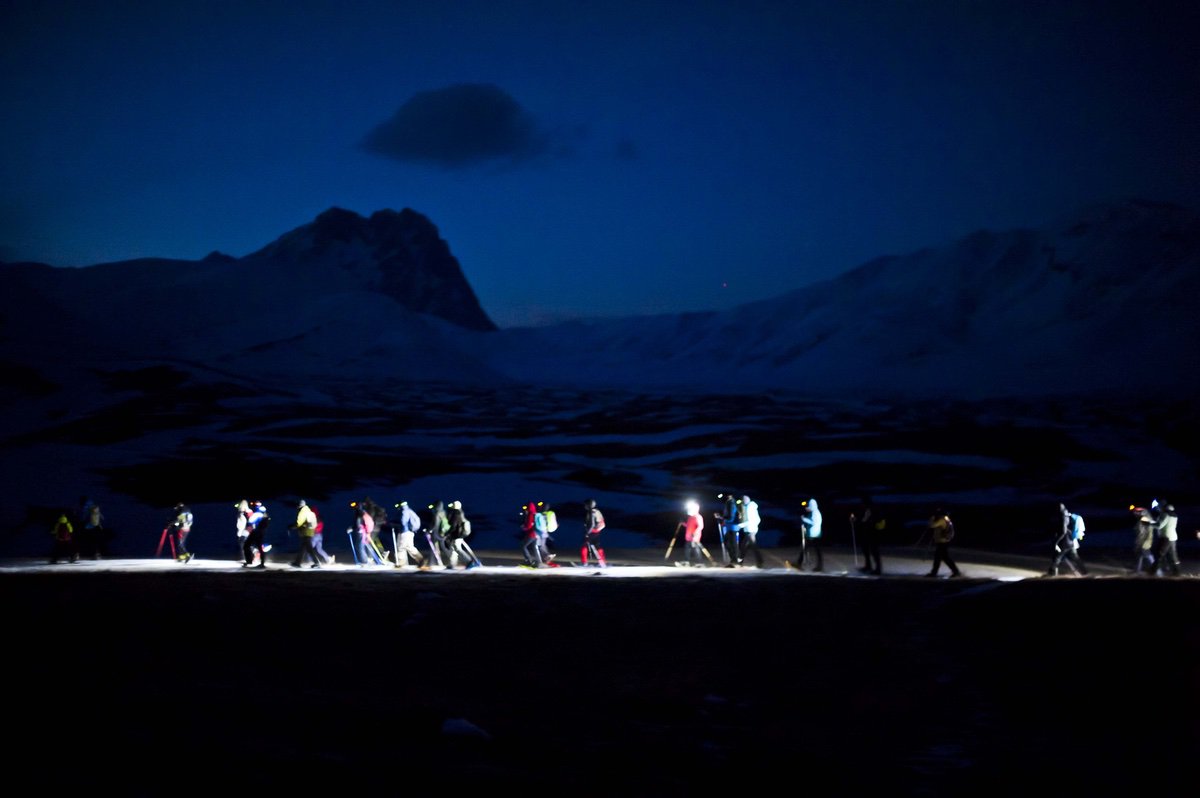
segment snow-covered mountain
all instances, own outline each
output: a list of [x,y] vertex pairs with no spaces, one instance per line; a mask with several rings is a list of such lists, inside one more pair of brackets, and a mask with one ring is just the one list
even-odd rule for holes
[[552,328],[507,331],[492,339],[492,363],[503,372],[507,363],[570,376],[573,386],[635,386],[689,391],[756,392],[782,388],[810,394],[971,398],[1109,391],[1132,397],[1144,392],[1196,388],[1200,345],[1200,215],[1175,206],[1132,202],[1093,207],[1046,230],[979,231],[947,247],[871,261],[834,279],[727,311],[563,324]]
[[487,385],[549,376],[570,387],[756,393],[779,389],[817,395],[968,398],[1110,391],[1122,394],[1196,388],[1200,317],[1193,306],[1200,291],[1200,217],[1190,210],[1145,201],[1093,207],[1045,230],[977,232],[947,247],[879,258],[828,281],[726,311],[569,322],[549,327],[495,330],[435,226],[415,211],[380,211],[367,218],[336,207],[243,259],[214,254],[200,261],[137,260],[68,270],[35,264],[4,264],[0,360],[39,371],[54,365],[169,359],[236,374],[303,378],[377,374],[381,378]]

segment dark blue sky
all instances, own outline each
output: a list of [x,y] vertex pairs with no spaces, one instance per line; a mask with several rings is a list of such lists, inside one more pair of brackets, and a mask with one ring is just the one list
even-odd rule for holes
[[942,2],[453,2],[61,2],[0,0],[0,259],[80,265],[145,256],[199,258],[214,250],[243,256],[334,205],[363,213],[406,206],[428,215],[448,242],[489,314],[503,327],[568,317],[720,308],[781,293],[881,256],[946,243],[975,229],[1041,225],[1088,203],[1132,196],[1200,206],[1200,3],[952,1]]

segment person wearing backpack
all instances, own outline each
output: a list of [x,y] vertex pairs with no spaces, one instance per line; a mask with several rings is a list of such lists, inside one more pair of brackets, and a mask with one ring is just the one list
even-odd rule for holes
[[62,511],[52,526],[51,533],[53,539],[49,562],[51,564],[56,564],[62,559],[66,559],[72,563],[78,561],[78,554],[73,526],[66,511]]
[[797,560],[798,567],[803,568],[805,561],[805,549],[812,548],[815,564],[812,568],[813,572],[821,572],[823,568],[823,555],[820,543],[823,531],[823,516],[816,499],[811,497],[801,503],[802,508],[801,519],[802,548]]
[[1079,556],[1078,550],[1085,532],[1085,525],[1081,516],[1068,510],[1064,503],[1060,503],[1059,507],[1061,526],[1054,543],[1054,554],[1051,565],[1048,571],[1048,576],[1057,576],[1060,568],[1064,562],[1078,575],[1086,575],[1087,571]]
[[445,563],[449,562],[450,551],[447,541],[447,535],[449,531],[449,523],[444,501],[439,500],[427,507],[432,513],[431,525],[426,531],[426,537],[430,550],[430,556],[439,567],[445,567]]
[[723,511],[714,515],[718,523],[718,530],[723,561],[726,565],[731,566],[739,562],[741,557],[740,532],[744,525],[744,511],[740,501],[730,492],[722,494],[718,494],[718,498],[724,498]]
[[928,528],[935,546],[934,558],[932,568],[926,577],[937,578],[941,563],[945,562],[950,569],[952,578],[961,577],[961,572],[949,552],[949,546],[954,537],[955,531],[953,523],[943,509],[938,507],[928,521]]
[[250,503],[243,502],[247,507],[245,529],[247,533],[243,545],[243,567],[249,567],[259,569],[266,569],[265,556],[267,549],[264,543],[264,536],[270,521],[270,517],[264,504],[257,500]]
[[313,535],[313,548],[319,556],[323,565],[333,564],[335,561],[335,556],[326,552],[323,546],[323,538],[324,522],[320,510],[316,507],[309,504],[309,508],[312,512],[316,520]]
[[401,513],[399,538],[395,544],[395,566],[399,568],[408,566],[410,559],[418,567],[424,564],[424,558],[415,545],[415,534],[421,527],[421,521],[419,516],[409,505],[407,501],[402,501],[397,505]]
[[538,527],[539,523],[544,524],[544,520],[539,519],[539,515],[536,503],[531,501],[526,503],[522,509],[522,522],[520,534],[522,538],[522,552],[525,565],[533,567],[543,567],[545,563],[542,553],[540,534]]
[[1153,574],[1155,570],[1155,555],[1153,550],[1154,534],[1154,520],[1149,509],[1143,507],[1131,505],[1128,510],[1136,517],[1134,549],[1135,557],[1134,573],[1144,573]]
[[859,570],[864,574],[882,575],[882,564],[880,552],[880,544],[883,532],[886,527],[886,521],[882,513],[875,508],[872,500],[869,496],[864,497],[857,512],[851,514],[850,521],[853,529],[857,530],[863,542],[864,564]]
[[315,515],[304,499],[299,499],[297,506],[297,515],[296,520],[292,528],[296,530],[300,541],[300,548],[296,557],[290,564],[295,568],[301,568],[306,557],[310,558],[312,562],[310,567],[315,569],[321,567],[321,561],[313,544],[313,538],[317,524],[317,520]]
[[466,560],[468,569],[482,566],[481,562],[465,539],[471,535],[471,526],[463,511],[461,502],[456,500],[450,503],[447,518],[449,525],[447,539],[450,549],[449,568],[456,568],[461,558]]
[[589,565],[589,556],[600,569],[607,567],[604,551],[598,544],[601,531],[605,528],[605,520],[594,499],[589,498],[584,502],[585,516],[585,529],[583,545],[581,549],[581,563],[584,567]]
[[190,533],[193,522],[193,515],[189,508],[183,503],[178,503],[173,509],[174,514],[168,525],[168,529],[174,541],[176,558],[179,562],[184,563],[190,562],[194,555],[186,549],[186,540]]
[[549,567],[559,567],[554,561],[556,556],[549,545],[551,541],[550,535],[557,530],[558,526],[555,512],[548,503],[539,502],[537,506],[538,510],[535,516],[535,528],[537,532],[539,553],[543,563]]
[[80,548],[82,556],[96,560],[101,559],[107,555],[105,543],[104,517],[99,505],[89,497],[84,497],[81,501],[79,520],[81,526],[80,533]]
[[1180,562],[1177,552],[1177,517],[1174,506],[1166,503],[1159,511],[1155,524],[1155,532],[1158,542],[1156,558],[1159,565],[1159,573],[1166,575],[1180,576]]
[[757,502],[747,495],[743,495],[740,504],[744,517],[742,524],[741,546],[737,559],[738,564],[743,564],[749,551],[753,550],[757,568],[763,568],[763,557],[757,542],[757,536],[761,521]]

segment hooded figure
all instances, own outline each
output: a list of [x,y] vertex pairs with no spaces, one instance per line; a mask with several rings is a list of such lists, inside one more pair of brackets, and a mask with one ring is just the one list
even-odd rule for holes
[[756,559],[756,567],[762,568],[763,564],[763,558],[756,539],[760,524],[760,517],[757,503],[747,495],[742,495],[741,506],[744,514],[743,531],[738,558],[739,563],[744,562],[747,553],[752,549]]
[[823,555],[820,544],[822,533],[822,515],[817,500],[811,497],[802,503],[803,510],[801,516],[802,538],[802,548],[798,560],[802,568],[808,551],[812,551],[812,557],[816,560],[812,570],[817,573],[823,570]]

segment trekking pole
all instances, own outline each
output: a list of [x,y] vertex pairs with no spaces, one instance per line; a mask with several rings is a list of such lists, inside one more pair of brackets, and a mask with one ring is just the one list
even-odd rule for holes
[[683,523],[680,523],[674,532],[666,552],[664,559],[669,560],[679,532],[683,527]]
[[859,566],[856,542],[856,526],[853,514],[850,519],[850,524],[852,536],[852,547],[854,555],[854,564],[856,568]]
[[399,550],[397,534],[394,527],[392,528],[393,548],[394,567],[400,567],[399,558]]
[[[715,566],[715,561],[707,549],[703,544],[700,544],[700,548],[705,557],[708,559],[709,563]],[[728,560],[726,559],[726,564],[728,564]]]
[[430,547],[432,557],[439,567],[444,567],[440,551],[440,547],[434,542],[430,529],[424,530],[426,539]]
[[356,565],[359,565],[358,551],[353,538],[353,530],[349,528],[346,530],[348,537],[353,557]]
[[714,516],[718,522],[718,527],[722,554],[723,556],[723,564],[729,564],[729,557],[727,548],[725,543],[726,531],[726,527],[720,514],[714,514]]

